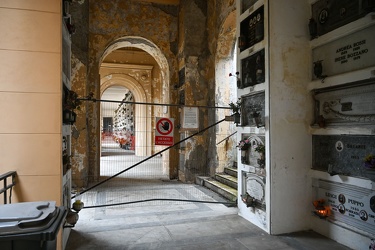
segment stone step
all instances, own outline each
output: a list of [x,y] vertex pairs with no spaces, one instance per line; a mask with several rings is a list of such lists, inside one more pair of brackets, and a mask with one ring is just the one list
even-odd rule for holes
[[216,173],[215,175],[215,179],[220,182],[237,190],[237,186],[238,184],[237,180],[237,176],[235,177],[231,175],[220,173]]
[[225,167],[224,169],[224,173],[225,173],[232,176],[237,178],[237,168],[231,167]]
[[231,187],[220,182],[209,177],[206,177],[198,176],[196,180],[197,184],[201,185],[217,193],[223,197],[230,201],[236,201],[237,199],[237,190]]

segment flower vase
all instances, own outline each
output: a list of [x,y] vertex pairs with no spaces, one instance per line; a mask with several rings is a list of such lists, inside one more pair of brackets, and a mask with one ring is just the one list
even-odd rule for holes
[[369,178],[370,180],[375,182],[375,168],[365,168],[365,172],[368,179]]
[[248,154],[248,150],[246,149],[241,149],[241,163],[244,164],[248,164],[249,162],[248,157],[249,159]]

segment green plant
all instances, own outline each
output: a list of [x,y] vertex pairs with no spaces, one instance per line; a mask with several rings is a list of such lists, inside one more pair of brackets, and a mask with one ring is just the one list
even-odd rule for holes
[[231,109],[233,114],[236,113],[240,113],[241,105],[241,99],[239,98],[236,103],[231,102],[230,104],[229,102],[229,105]]
[[65,97],[64,108],[65,109],[67,109],[73,111],[76,109],[76,110],[80,110],[81,100],[78,99],[78,94],[75,92],[71,90],[68,90]]
[[255,151],[259,153],[263,153],[264,155],[265,151],[265,145],[261,144],[259,144],[255,147]]

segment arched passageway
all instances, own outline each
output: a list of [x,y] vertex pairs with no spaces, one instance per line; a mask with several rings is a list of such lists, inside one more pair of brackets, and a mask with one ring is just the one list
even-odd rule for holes
[[[138,37],[122,38],[112,43],[105,51],[102,57],[99,69],[100,77],[100,97],[108,90],[115,88],[124,88],[132,92],[134,103],[169,103],[169,77],[168,65],[165,57],[155,45],[145,39]],[[156,153],[164,147],[154,145],[154,129],[155,117],[160,116],[168,117],[171,114],[160,106],[141,104],[133,104],[133,112],[134,131],[132,131],[133,146],[127,154],[131,152],[137,157],[146,157]],[[169,176],[169,153],[165,152],[157,161],[160,162],[160,167],[161,173],[154,173],[157,177],[164,176]],[[103,126],[103,119],[101,114],[101,129]],[[118,97],[117,101],[121,101],[123,97]],[[122,103],[117,103],[118,108]],[[101,134],[99,140],[103,140]],[[103,172],[101,168],[100,172]]]

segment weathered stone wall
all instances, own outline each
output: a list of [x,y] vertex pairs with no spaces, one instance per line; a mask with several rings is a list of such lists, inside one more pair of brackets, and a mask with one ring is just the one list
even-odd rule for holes
[[[211,101],[210,105],[214,105],[226,108],[231,101],[235,102],[237,99],[236,78],[229,77],[229,73],[234,73],[236,66],[234,54],[234,47],[236,40],[236,23],[235,0],[231,1],[216,1],[209,5],[209,12],[214,14],[209,15],[208,24],[208,32],[209,49],[214,56],[210,57],[209,64],[214,66],[208,68],[207,74],[207,78],[215,84],[209,84],[210,88],[209,92],[215,94]],[[237,160],[237,152],[234,146],[237,139],[233,136],[224,141],[222,141],[235,131],[235,125],[231,122],[222,122],[217,126],[215,130],[210,130],[210,135],[207,168],[208,166],[211,176],[218,172],[222,172],[225,167],[232,166]],[[209,124],[222,119],[227,115],[231,114],[230,110],[224,109],[218,109],[209,113]]]
[[[72,184],[73,188],[80,187],[84,187],[88,185],[88,156],[86,152],[88,146],[86,138],[87,138],[86,115],[86,106],[89,103],[82,102],[80,109],[75,111],[77,114],[77,119],[76,123],[72,127],[71,145],[72,153],[71,151],[72,177]],[[72,90],[76,92],[80,97],[86,96],[86,85],[81,83],[86,83],[87,73],[87,67],[77,58],[73,54],[71,63],[72,65]]]
[[[178,103],[179,91],[175,91],[173,87],[178,81],[178,70],[185,67],[186,71],[186,81],[182,88],[185,92],[185,104],[190,105],[215,106],[215,60],[219,44],[224,42],[220,36],[222,27],[229,14],[235,9],[235,0],[217,0],[202,1],[198,0],[181,0],[179,6],[155,4],[128,0],[103,0],[101,1],[84,1],[78,6],[76,2],[72,4],[74,19],[77,23],[76,28],[76,33],[73,37],[73,53],[79,65],[83,65],[74,81],[74,88],[84,96],[92,92],[95,98],[100,98],[100,83],[99,68],[103,58],[117,47],[126,46],[144,48],[141,46],[156,47],[164,55],[168,65],[166,69],[161,66],[161,73],[168,77],[171,88],[162,90],[169,92],[169,103]],[[82,180],[89,176],[98,177],[100,154],[99,136],[100,128],[99,105],[95,103],[85,103],[85,114],[79,114],[78,121],[85,131],[80,133],[80,140],[86,141],[75,145],[79,147],[76,160],[80,163],[75,172],[79,172]],[[187,141],[184,156],[184,164],[186,175],[183,180],[193,181],[196,174],[207,174],[214,171],[217,161],[216,141],[215,128]],[[200,128],[204,128],[214,123],[216,119],[215,109],[200,109]],[[177,178],[178,160],[178,150],[173,148],[170,152],[170,178]],[[170,109],[170,116],[175,118],[176,124],[180,123],[178,109]],[[180,136],[177,129],[175,133],[176,142]]]
[[[212,1],[184,0],[180,2],[179,39],[179,69],[185,68],[185,83],[179,90],[185,92],[185,105],[215,106],[215,60],[221,27],[227,16],[235,9],[235,1]],[[184,153],[184,161],[180,175],[185,181],[194,181],[196,175],[202,175],[213,174],[217,163],[216,139],[215,128],[213,128],[187,141]],[[201,109],[199,113],[199,126],[202,129],[216,122],[215,109]],[[185,136],[189,136],[192,132],[188,132]],[[209,170],[210,166],[212,166],[212,171]]]
[[[169,81],[176,82],[177,72],[176,56],[178,7],[174,6],[160,5],[136,1],[122,0],[117,1],[107,0],[102,1],[94,1],[90,2],[90,19],[89,24],[90,28],[89,37],[89,66],[87,84],[88,91],[94,93],[94,97],[99,98],[100,91],[99,68],[101,62],[109,46],[115,46],[116,42],[120,41],[124,38],[132,38],[127,40],[132,42],[128,46],[141,46],[157,47],[165,57],[168,63],[168,73],[164,75],[170,76]],[[89,176],[98,176],[99,160],[100,155],[99,139],[97,135],[99,132],[98,104],[93,104],[87,109],[88,127],[88,147],[90,171]],[[172,170],[170,174],[170,178],[176,178],[176,173],[173,173],[173,167],[178,165],[172,161],[178,158],[173,156],[173,151],[171,155],[170,167]],[[171,101],[173,104],[173,95]]]
[[[88,57],[88,44],[89,22],[89,0],[73,1],[69,8],[72,18],[72,22],[75,28],[75,32],[71,36],[72,43],[71,50],[72,55],[71,58],[71,87],[81,98],[88,95],[86,85],[87,79]],[[80,110],[76,111],[77,115],[77,122],[72,127],[71,148],[72,181],[73,188],[80,187],[84,187],[88,185],[88,172],[89,170],[87,148],[88,150],[87,135],[86,112],[86,107],[88,103],[83,102],[80,106]]]

